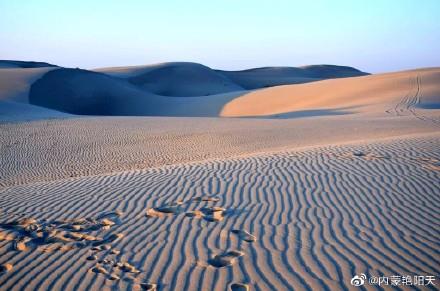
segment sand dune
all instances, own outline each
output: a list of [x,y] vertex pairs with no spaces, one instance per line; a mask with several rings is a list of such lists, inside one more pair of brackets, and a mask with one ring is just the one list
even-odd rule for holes
[[[91,246],[82,238],[77,242],[56,242],[49,250],[45,245],[29,242],[25,251],[11,250],[12,240],[0,240],[1,263],[12,267],[0,277],[0,287],[5,290],[45,290],[52,289],[75,290],[129,289],[156,285],[162,290],[224,290],[246,286],[253,290],[342,290],[350,288],[350,280],[354,274],[366,273],[371,276],[437,274],[440,266],[438,245],[440,241],[438,208],[440,204],[439,172],[425,166],[438,162],[440,155],[438,144],[439,134],[426,135],[334,146],[317,147],[300,150],[268,153],[235,158],[159,167],[151,169],[14,186],[0,189],[1,221],[10,223],[20,218],[34,218],[32,225],[49,224],[60,230],[57,220],[68,224],[83,218],[98,222],[105,214],[120,210],[119,221],[107,228],[84,232],[105,240],[104,248]],[[186,212],[213,206],[225,208],[227,213],[221,221],[210,221],[185,216]],[[159,217],[145,217],[146,209],[172,204],[180,205],[181,212]],[[242,241],[232,230],[244,230],[258,239],[254,242]],[[17,229],[1,229],[3,237],[17,237]],[[196,197],[215,195],[219,200],[205,201]]]
[[223,107],[221,115],[233,117],[254,116],[267,116],[279,114],[295,113],[320,110],[338,113],[350,112],[365,113],[381,113],[385,112],[398,114],[406,112],[412,114],[416,109],[425,108],[438,108],[440,104],[440,68],[408,71],[351,78],[322,81],[304,84],[281,86],[254,91],[234,99]]
[[[148,106],[146,102],[148,98],[148,93],[142,91],[124,81],[102,74],[80,69],[58,69],[49,72],[33,84],[30,89],[29,98],[30,103],[36,105],[70,113],[86,115],[133,115],[146,114],[148,111]],[[139,105],[143,103],[143,107]]]
[[113,77],[100,73],[74,69],[60,69],[49,72],[32,85],[29,100],[33,104],[76,114],[114,115],[211,116],[243,117],[254,116],[302,117],[313,116],[373,112],[377,113],[403,111],[410,113],[416,109],[438,108],[440,69],[432,69],[418,70],[358,77],[327,80],[303,84],[280,86],[253,91],[237,91],[209,96],[187,97],[167,97],[148,92],[126,80]]
[[58,66],[54,65],[44,62],[24,61],[10,60],[9,60],[0,60],[0,69],[7,68],[31,68],[50,67],[56,67]]
[[196,63],[178,62],[154,65],[134,67],[110,68],[98,69],[97,71],[126,79],[131,83],[140,86],[145,89],[158,95],[169,96],[203,96],[242,90],[244,89],[221,74],[205,66]]
[[304,83],[322,80],[324,79],[341,78],[368,75],[368,74],[351,67],[328,65],[311,65],[313,66],[297,67],[268,67],[252,69],[240,71],[219,71],[236,83],[248,90],[283,85]]

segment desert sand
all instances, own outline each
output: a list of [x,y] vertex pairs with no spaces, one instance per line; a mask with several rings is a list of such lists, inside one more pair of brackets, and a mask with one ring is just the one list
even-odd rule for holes
[[349,283],[354,275],[364,273],[370,276],[439,275],[440,265],[440,197],[440,68],[431,68],[372,75],[347,67],[315,66],[300,68],[264,68],[235,72],[218,71],[193,63],[170,63],[147,66],[99,69],[94,71],[50,67],[24,68],[14,63],[14,67],[0,68],[0,80],[15,80],[0,83],[0,290],[358,290]]

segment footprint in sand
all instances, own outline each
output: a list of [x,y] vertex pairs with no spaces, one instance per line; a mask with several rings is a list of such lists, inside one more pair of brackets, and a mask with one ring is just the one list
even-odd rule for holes
[[173,203],[173,204],[162,206],[151,208],[146,210],[146,216],[150,218],[155,217],[162,217],[163,215],[178,214],[181,212],[181,206],[180,208],[181,203]]
[[25,237],[24,237],[13,241],[13,249],[17,251],[26,251],[27,249],[26,243],[30,241],[30,239]]
[[92,244],[92,246],[98,246],[105,245],[105,244],[114,242],[120,239],[125,235],[122,234],[111,234],[109,235],[103,239],[98,241],[94,241]]
[[112,249],[111,252],[111,254],[118,255],[120,254],[120,251],[115,249]]
[[211,222],[215,222],[223,220],[226,209],[221,207],[205,207],[200,210],[204,215],[203,214],[203,218],[206,220]]
[[197,210],[193,210],[195,211],[190,211],[186,213],[185,212],[185,216],[189,217],[198,218],[203,218],[204,214],[201,211]]
[[352,154],[352,155],[357,157],[361,157],[365,156],[365,153],[361,151],[354,151]]
[[101,266],[97,264],[97,265],[94,266],[91,270],[92,272],[100,274],[104,274],[107,275],[108,273],[108,271],[104,268]]
[[113,266],[119,268],[121,271],[131,273],[140,273],[140,271],[134,266],[127,262],[118,262],[113,265]]
[[233,229],[231,232],[235,234],[241,239],[247,242],[254,242],[256,241],[256,237],[248,232],[244,230]]
[[208,260],[208,263],[213,266],[217,268],[220,268],[232,265],[235,261],[238,258],[244,256],[244,253],[240,251],[228,251],[228,252],[218,255]]
[[116,211],[103,213],[99,215],[98,215],[96,219],[99,220],[111,218],[117,218],[122,216],[124,212],[117,210]]
[[106,265],[111,265],[115,266],[116,262],[115,264],[115,261],[108,259],[102,259],[104,260],[100,260],[98,263]]
[[155,210],[162,213],[169,214],[177,214],[181,212],[181,210],[180,205],[165,205],[167,206],[155,207],[154,210]]
[[5,264],[0,265],[0,274],[5,273],[6,273],[12,270],[13,266],[13,265],[9,263],[5,263]]
[[95,255],[91,255],[89,256],[85,259],[92,261],[97,260],[97,256]]
[[202,202],[216,202],[220,201],[220,198],[213,196],[199,196],[201,197],[197,197],[193,198],[193,201]]
[[105,245],[96,246],[91,248],[93,249],[90,250],[95,251],[99,251],[110,250],[111,248],[111,246],[109,245],[103,244]]
[[149,283],[141,283],[140,285],[142,290],[151,291],[156,291],[157,289],[157,284]]
[[223,220],[224,217],[226,212],[226,209],[221,207],[205,207],[199,210],[196,210],[185,213],[185,216],[189,217],[198,218],[202,218],[210,222],[217,222]]
[[232,285],[231,283],[230,290],[233,291],[249,291],[249,286],[245,284],[239,283],[233,283]]
[[113,281],[118,280],[120,280],[120,277],[115,274],[110,274],[108,278],[108,279]]

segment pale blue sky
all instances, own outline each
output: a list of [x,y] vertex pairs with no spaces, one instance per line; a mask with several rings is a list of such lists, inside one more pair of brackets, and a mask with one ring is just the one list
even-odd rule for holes
[[202,1],[195,0],[175,1],[160,0],[152,1],[96,1],[30,0],[26,1],[0,0],[0,59],[11,59],[45,61],[64,66],[87,68],[111,66],[147,64],[168,61],[195,61],[215,68],[228,69],[242,69],[261,66],[295,66],[313,64],[336,64],[353,66],[369,72],[379,72],[430,66],[440,66],[440,0],[312,1],[275,0],[269,1],[244,0]]

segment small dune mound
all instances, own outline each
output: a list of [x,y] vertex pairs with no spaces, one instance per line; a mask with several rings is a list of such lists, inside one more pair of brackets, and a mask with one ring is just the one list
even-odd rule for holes
[[256,237],[248,232],[244,230],[241,230],[235,229],[231,231],[231,232],[237,235],[240,239],[245,241],[248,242],[254,242],[256,241]]
[[240,251],[229,251],[225,253],[218,255],[215,256],[208,261],[209,264],[217,268],[220,268],[232,265],[235,261],[238,258],[244,256],[244,253]]
[[201,196],[193,198],[193,201],[200,202],[217,202],[221,199],[220,198],[213,196]]
[[249,291],[249,286],[247,284],[237,283],[233,283],[232,285],[231,283],[230,290],[233,291]]

